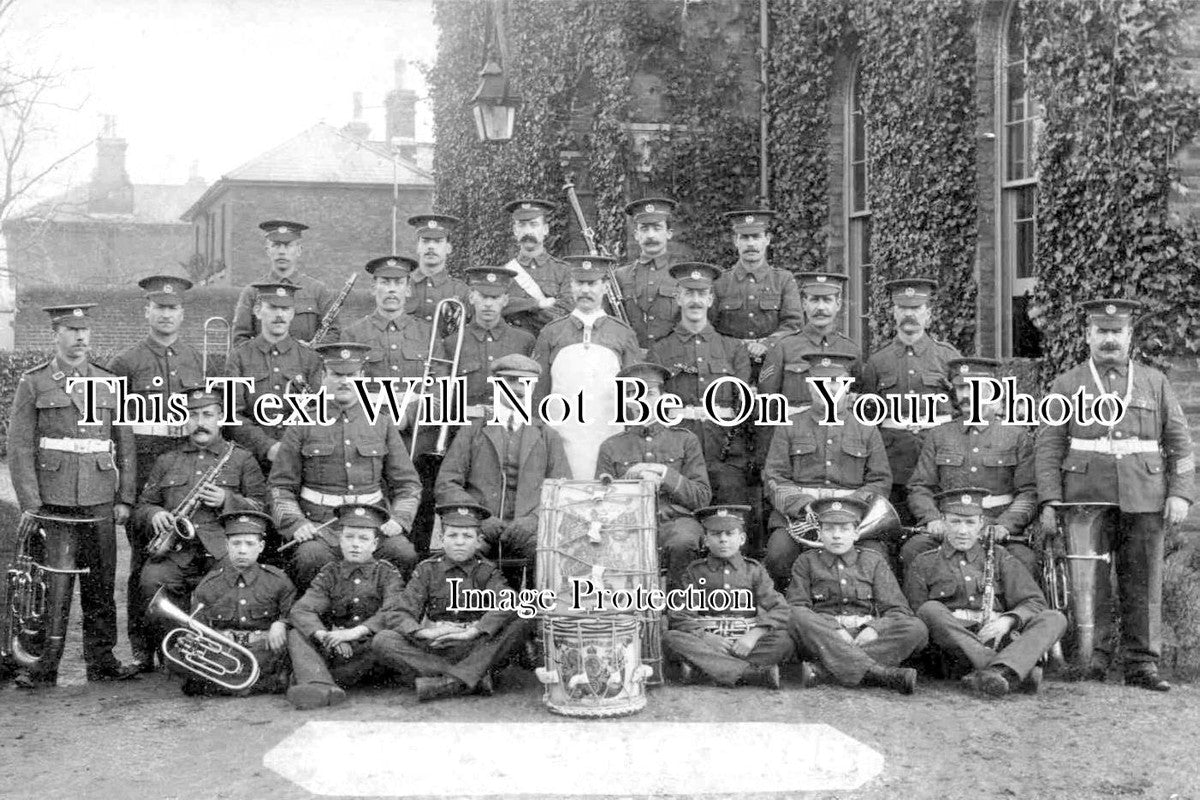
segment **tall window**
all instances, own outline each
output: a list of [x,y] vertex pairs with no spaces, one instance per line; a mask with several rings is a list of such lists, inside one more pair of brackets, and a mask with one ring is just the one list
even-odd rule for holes
[[861,97],[861,62],[856,62],[852,75],[847,106],[846,140],[847,148],[846,162],[847,256],[846,260],[849,279],[849,289],[844,311],[845,322],[850,337],[859,341],[865,353],[869,348],[870,283],[872,262],[871,249],[871,214],[868,203],[867,124]]
[[1033,290],[1037,205],[1036,147],[1041,113],[1039,105],[1027,89],[1027,49],[1022,35],[1020,6],[1013,2],[1004,25],[1000,59],[999,104],[998,115],[1001,122],[1000,153],[1000,226],[999,247],[1001,274],[1000,310],[1003,354],[1020,357],[1035,357],[1041,354],[1040,335],[1027,316],[1029,293]]

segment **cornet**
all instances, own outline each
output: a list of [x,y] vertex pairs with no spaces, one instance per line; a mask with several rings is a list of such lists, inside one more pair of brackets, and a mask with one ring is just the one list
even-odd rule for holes
[[183,626],[170,631],[163,640],[161,649],[165,659],[196,675],[228,690],[236,692],[251,687],[258,679],[260,672],[259,664],[251,652],[228,637],[196,620],[195,615],[203,606],[198,606],[190,616],[166,599],[164,588],[160,588],[149,603],[149,612],[179,623]]

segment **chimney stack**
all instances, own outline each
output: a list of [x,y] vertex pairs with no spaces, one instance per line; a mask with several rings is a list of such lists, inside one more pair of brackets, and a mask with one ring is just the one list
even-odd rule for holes
[[107,115],[104,119],[104,128],[97,142],[97,163],[89,186],[88,209],[89,213],[128,214],[133,213],[133,187],[126,171],[125,158],[127,142],[115,134],[115,116]]
[[401,146],[415,144],[416,96],[415,92],[406,86],[407,61],[403,58],[397,58],[394,62],[394,88],[387,95],[385,100],[386,112],[386,127],[387,141],[395,144],[397,139],[403,141]]
[[343,132],[352,137],[361,140],[368,140],[370,133],[370,126],[362,118],[363,111],[362,96],[362,92],[353,92],[353,119],[342,128]]

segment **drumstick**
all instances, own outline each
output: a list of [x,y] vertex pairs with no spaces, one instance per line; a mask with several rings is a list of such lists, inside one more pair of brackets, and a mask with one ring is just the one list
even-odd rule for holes
[[[287,549],[300,543],[299,540],[294,539],[279,547],[277,552],[282,552]],[[337,521],[337,517],[335,517],[315,528],[313,532],[314,534],[319,531],[327,527]]]

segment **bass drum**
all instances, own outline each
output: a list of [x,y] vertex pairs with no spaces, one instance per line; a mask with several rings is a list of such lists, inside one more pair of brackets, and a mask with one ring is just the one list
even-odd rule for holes
[[[584,421],[580,422],[578,413],[574,413],[561,424],[552,427],[561,435],[574,480],[590,480],[594,479],[599,447],[604,440],[623,431],[623,426],[610,423],[616,417],[615,394],[615,380],[620,370],[620,363],[617,353],[607,347],[592,343],[580,343],[565,346],[555,358],[550,370],[552,392],[568,398],[574,411],[577,400],[582,397]],[[546,410],[551,414],[562,413],[549,405]]]

